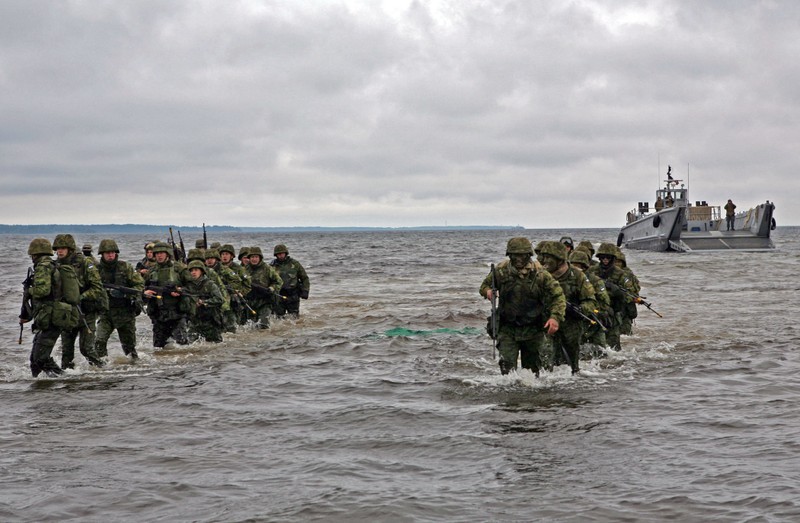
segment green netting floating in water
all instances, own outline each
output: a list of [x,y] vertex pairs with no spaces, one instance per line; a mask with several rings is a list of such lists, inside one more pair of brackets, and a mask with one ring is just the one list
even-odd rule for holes
[[407,336],[427,336],[441,334],[472,335],[479,334],[483,332],[481,329],[472,327],[465,327],[460,329],[442,328],[430,330],[415,330],[401,327],[397,327],[384,332],[384,335],[388,337]]

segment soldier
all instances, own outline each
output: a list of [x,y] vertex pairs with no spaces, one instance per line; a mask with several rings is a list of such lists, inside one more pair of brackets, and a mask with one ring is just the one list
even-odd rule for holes
[[77,325],[77,313],[71,323],[59,323],[68,316],[53,314],[57,302],[63,306],[63,291],[56,267],[51,258],[53,250],[49,240],[42,238],[36,238],[29,244],[28,253],[33,263],[33,273],[26,283],[27,290],[23,300],[23,305],[19,319],[20,325],[33,320],[32,328],[34,335],[30,359],[31,376],[36,377],[43,372],[49,377],[54,377],[64,373],[50,355],[61,332],[62,328]]
[[182,266],[177,265],[171,260],[170,247],[166,242],[159,242],[154,245],[153,250],[157,265],[149,272],[145,281],[146,285],[144,295],[147,302],[147,312],[153,324],[153,346],[159,348],[164,347],[171,336],[178,344],[188,344],[188,339],[186,333],[187,316],[190,310],[191,304],[187,297],[181,295],[179,288],[187,282],[187,276]]
[[617,247],[610,243],[602,243],[597,251],[597,257],[600,261],[598,265],[589,269],[589,273],[595,274],[603,280],[610,298],[613,311],[611,325],[607,325],[606,339],[611,348],[619,351],[621,347],[620,338],[620,328],[624,311],[628,303],[632,301],[633,283],[614,263],[617,255]]
[[736,205],[729,198],[724,208],[726,212],[726,219],[727,231],[735,230],[735,213]]
[[497,342],[500,355],[499,367],[503,375],[517,368],[517,360],[521,354],[522,368],[531,369],[537,376],[542,365],[542,354],[545,344],[545,333],[551,336],[557,332],[560,324],[564,321],[566,303],[561,287],[549,273],[532,261],[533,252],[531,242],[522,236],[508,240],[506,255],[510,258],[497,265],[494,276],[490,271],[480,287],[480,294],[490,300],[493,298],[492,288],[494,279],[499,296],[499,328],[497,334]]
[[82,246],[82,254],[83,254],[85,258],[89,259],[93,264],[97,265],[97,261],[92,254],[92,245],[87,243]]
[[[611,324],[611,320],[613,313],[610,299],[606,290],[604,281],[594,272],[589,272],[589,258],[583,249],[578,248],[570,255],[570,264],[582,270],[589,280],[595,291],[595,296],[598,311],[597,316],[602,323],[604,327]],[[590,355],[598,355],[602,352],[598,348],[607,346],[606,336],[603,329],[598,323],[586,327],[583,338],[584,343],[596,346],[593,350],[589,350]]]
[[238,303],[242,298],[243,287],[241,279],[233,270],[221,264],[221,256],[217,249],[211,248],[205,251],[206,276],[210,279],[214,280],[220,287],[220,289],[226,299],[222,309],[222,313],[224,328],[225,332],[236,332],[237,317],[233,307],[234,303]]
[[238,259],[243,267],[246,267],[249,263],[250,247],[242,246],[238,255]]
[[595,251],[592,243],[587,240],[582,240],[574,250],[584,250],[588,257],[589,263],[588,267],[592,267],[598,263],[597,261],[593,259]]
[[283,285],[279,292],[279,296],[276,300],[274,313],[279,317],[284,316],[287,312],[296,317],[299,316],[300,299],[308,299],[310,287],[310,280],[303,266],[296,260],[289,256],[288,250],[284,244],[279,244],[274,247],[275,259],[270,263],[280,275],[283,281]]
[[235,250],[233,246],[229,244],[225,244],[220,249],[220,263],[235,272],[240,279],[241,283],[241,289],[236,300],[232,294],[232,308],[235,313],[238,325],[245,325],[248,320],[251,316],[251,308],[246,301],[245,297],[251,290],[249,278],[244,266],[237,264],[234,260],[235,254]]
[[208,270],[205,264],[198,260],[189,261],[188,270],[192,278],[187,281],[183,290],[187,293],[192,301],[191,313],[189,320],[189,335],[194,339],[202,337],[209,342],[221,342],[223,325],[222,310],[224,299],[219,287],[213,280],[207,277]]
[[136,350],[136,318],[143,309],[142,298],[141,294],[144,288],[144,281],[140,274],[129,264],[119,259],[119,249],[116,242],[111,239],[105,239],[100,242],[98,253],[101,257],[98,268],[102,282],[126,289],[127,290],[106,288],[109,299],[109,309],[100,315],[98,322],[96,341],[96,352],[98,357],[107,358],[107,342],[113,331],[117,330],[123,353],[134,361],[138,360],[138,354]]
[[263,261],[263,255],[259,246],[249,248],[249,263],[246,267],[250,280],[251,290],[246,298],[250,305],[257,313],[254,320],[260,329],[269,329],[269,316],[271,312],[277,291],[282,287],[283,282],[280,276],[274,268]]
[[566,255],[568,260],[569,255],[573,252],[574,248],[574,243],[571,237],[567,236],[562,236],[559,241],[561,243],[565,246],[567,251]]
[[[622,316],[620,327],[620,333],[623,335],[631,335],[633,320],[638,317],[637,302],[634,300],[629,303],[627,303]],[[637,296],[639,295],[641,288],[639,281],[631,269],[627,267],[626,259],[624,254],[617,246],[617,256],[615,260],[615,265],[621,269],[632,283],[632,292]]]
[[567,249],[563,242],[545,241],[540,244],[535,251],[538,260],[560,285],[567,303],[566,315],[558,330],[553,337],[553,365],[570,364],[573,375],[579,371],[580,347],[586,322],[578,313],[590,317],[597,308],[594,289],[585,274],[579,269],[570,265],[567,260]]
[[148,272],[154,268],[157,264],[154,256],[153,249],[156,242],[148,242],[144,247],[145,253],[145,257],[137,263],[136,270],[140,275],[144,279],[146,279]]
[[54,238],[53,247],[56,251],[57,257],[56,264],[67,264],[72,266],[78,279],[80,287],[80,301],[79,310],[82,316],[82,321],[76,328],[61,331],[61,347],[62,351],[61,362],[62,369],[74,368],[75,343],[77,339],[80,352],[90,365],[99,367],[104,364],[95,351],[95,336],[97,319],[100,313],[108,310],[108,299],[95,264],[78,252],[74,238],[69,234],[59,234]]

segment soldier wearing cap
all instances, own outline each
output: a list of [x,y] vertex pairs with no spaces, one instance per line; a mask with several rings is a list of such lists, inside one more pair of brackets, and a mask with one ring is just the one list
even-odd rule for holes
[[284,316],[287,312],[295,317],[299,316],[300,299],[308,299],[310,288],[310,280],[303,266],[296,260],[289,256],[288,248],[283,244],[279,244],[274,247],[274,258],[270,263],[280,275],[283,282],[278,299],[276,299],[274,313],[279,317]]
[[490,300],[494,297],[492,289],[494,283],[499,295],[497,345],[500,356],[499,366],[503,375],[517,368],[517,360],[521,356],[522,368],[531,369],[536,375],[547,364],[542,357],[546,350],[545,335],[555,335],[564,319],[566,303],[561,287],[553,277],[537,263],[532,260],[533,251],[531,243],[527,238],[519,237],[508,240],[506,255],[510,258],[498,264],[494,272],[487,275],[480,287],[480,294]]
[[96,343],[96,352],[99,357],[107,357],[107,342],[114,330],[117,330],[123,353],[134,361],[138,360],[138,354],[136,348],[136,318],[143,309],[141,293],[144,289],[144,281],[140,274],[129,264],[119,259],[119,249],[115,240],[111,239],[103,239],[100,243],[98,250],[101,259],[97,266],[103,283],[138,291],[139,295],[112,288],[106,289],[109,299],[109,309],[101,314],[98,320]]
[[92,254],[92,250],[93,248],[91,244],[87,243],[82,246],[82,253],[84,257],[90,260],[96,265],[97,265],[97,261]]

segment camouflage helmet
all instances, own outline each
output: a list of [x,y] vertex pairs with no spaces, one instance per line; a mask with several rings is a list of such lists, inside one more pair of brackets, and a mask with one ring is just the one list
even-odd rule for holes
[[605,242],[601,243],[595,255],[599,258],[601,255],[616,258],[618,251],[616,246],[611,243]]
[[53,249],[66,248],[72,251],[77,251],[77,246],[75,240],[71,234],[57,234],[53,242]]
[[538,254],[546,254],[552,256],[557,259],[561,261],[566,261],[567,257],[567,250],[565,245],[559,241],[545,241],[547,242],[542,242],[543,244]]
[[584,240],[580,242],[579,241],[578,248],[583,248],[589,253],[590,259],[593,254],[594,254],[595,250],[593,245],[591,241],[585,240]]
[[146,251],[150,250],[152,251],[155,246],[156,242],[149,242],[145,244],[144,249]]
[[219,249],[221,244],[219,243],[221,242],[212,242],[209,246],[209,248],[214,249]]
[[188,270],[195,269],[193,268],[198,268],[202,270],[204,274],[205,272],[206,267],[205,265],[202,261],[198,260],[193,260],[187,265]]
[[84,253],[88,252],[86,251],[91,252],[93,247],[91,244],[87,243],[86,243],[82,246],[82,250]]
[[203,253],[203,249],[195,248],[189,250],[187,254],[187,260],[190,262],[196,260],[204,261],[205,257]]
[[590,259],[588,254],[582,249],[575,249],[570,255],[569,261],[573,264],[579,264],[588,267],[590,264]]
[[625,255],[624,254],[619,247],[616,247],[617,254],[616,259],[620,261],[625,268],[627,266],[626,259]]
[[230,244],[223,244],[219,249],[219,253],[227,252],[234,256],[236,255],[235,248]]
[[165,242],[154,242],[152,250],[154,254],[161,252],[167,253],[168,255],[171,254],[171,249],[169,245]]
[[533,250],[531,242],[527,238],[521,237],[515,237],[508,240],[507,246],[506,255],[517,254],[522,254],[533,255]]
[[263,257],[262,251],[261,251],[260,247],[256,246],[254,246],[249,248],[249,256],[252,256],[257,255]]
[[206,248],[205,247],[205,241],[202,239],[197,239],[195,243],[195,248],[200,249]]
[[98,250],[98,254],[102,254],[106,252],[113,252],[118,253],[120,252],[117,243],[112,239],[104,239],[100,242]]
[[244,247],[241,247],[237,258],[241,261],[243,257],[249,257],[250,251],[250,247],[242,246]]
[[570,248],[570,249],[574,249],[574,243],[571,237],[567,236],[562,236],[559,240],[560,243]]
[[536,246],[535,246],[533,250],[536,255],[539,255],[541,251],[541,250],[546,242],[546,240],[541,240],[543,241],[538,242]]
[[27,251],[29,256],[40,255],[45,254],[49,256],[53,254],[53,249],[50,241],[44,238],[37,238],[32,240]]
[[220,260],[220,254],[218,250],[213,248],[211,248],[205,251],[205,260],[213,258]]
[[274,253],[272,253],[276,256],[281,253],[284,253],[288,255],[288,251],[287,247],[283,244],[279,244],[274,247]]

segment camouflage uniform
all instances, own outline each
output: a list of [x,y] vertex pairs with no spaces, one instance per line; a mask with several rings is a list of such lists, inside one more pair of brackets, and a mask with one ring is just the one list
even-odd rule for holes
[[[99,357],[107,357],[107,342],[113,331],[117,330],[123,352],[133,360],[139,359],[136,349],[136,318],[143,309],[141,293],[144,288],[144,280],[134,269],[131,265],[118,259],[119,250],[115,240],[105,239],[100,242],[98,253],[101,257],[98,268],[102,282],[137,290],[140,294],[136,296],[129,295],[115,289],[106,289],[109,299],[109,309],[100,315],[98,322],[96,341],[96,352]],[[112,261],[106,261],[104,254],[109,252],[116,253],[117,257]]]
[[[580,312],[589,318],[597,308],[594,289],[585,274],[579,269],[570,265],[567,261],[567,249],[562,242],[548,241],[535,251],[539,261],[560,284],[567,303],[578,308]],[[553,337],[553,365],[570,364],[573,375],[579,371],[580,348],[584,330],[588,322],[567,306],[566,317]]]
[[[553,320],[559,324],[564,320],[566,303],[561,287],[551,275],[531,260],[533,252],[530,241],[525,238],[512,238],[508,243],[506,255],[512,260],[505,260],[496,266],[495,275],[496,287],[499,293],[497,345],[500,355],[499,366],[503,375],[517,368],[517,359],[521,356],[522,367],[529,369],[538,374],[539,370],[548,364],[542,357],[546,349],[544,328],[546,322]],[[485,298],[492,287],[493,275],[491,271],[484,280],[479,291]]]
[[[620,327],[622,323],[622,318],[627,305],[633,300],[628,293],[633,293],[633,283],[614,263],[617,253],[616,246],[610,243],[602,243],[598,249],[597,256],[601,261],[599,264],[589,269],[589,273],[594,274],[601,278],[604,282],[611,301],[613,313],[611,325],[607,325],[606,339],[612,349],[617,350],[621,349],[620,336]],[[608,264],[602,260],[608,260]]]
[[[274,313],[278,316],[284,316],[287,312],[296,316],[299,315],[300,299],[308,299],[310,287],[310,280],[303,266],[297,261],[291,258],[288,254],[288,250],[284,244],[277,244],[274,249],[274,254],[276,258],[272,260],[270,264],[279,274],[283,281],[283,285],[280,290],[276,299]],[[282,253],[287,254],[283,260],[278,259],[277,256]]]
[[151,287],[158,287],[158,297],[146,298],[147,304],[147,312],[153,324],[153,347],[164,347],[171,336],[178,344],[188,344],[186,332],[187,316],[191,307],[191,303],[187,296],[173,297],[169,289],[180,287],[188,280],[184,265],[171,261],[170,247],[166,243],[158,242],[154,247],[154,253],[166,253],[166,260],[162,263],[156,263],[156,267],[149,272],[145,281],[147,290]]
[[[225,244],[220,247],[219,251],[221,257],[225,253],[229,253],[232,258],[227,264],[221,261],[221,265],[225,266],[234,272],[240,278],[240,288],[233,287],[239,292],[233,292],[231,295],[232,300],[231,305],[236,318],[236,322],[240,325],[245,325],[252,315],[250,306],[245,297],[251,290],[249,276],[243,265],[238,264],[233,260],[236,256],[235,250],[231,244]],[[241,249],[246,252],[247,248]]]
[[157,264],[154,258],[147,257],[147,251],[152,251],[155,245],[155,242],[150,242],[145,245],[144,249],[146,254],[136,265],[135,270],[141,275],[143,279],[146,278],[146,274],[156,266]]
[[196,279],[192,278],[185,283],[184,290],[191,295],[192,305],[189,320],[189,335],[193,340],[200,336],[209,342],[221,342],[223,325],[222,307],[224,302],[224,298],[219,287],[214,280],[209,278],[207,274],[214,271],[207,269],[204,263],[194,259],[187,267],[191,274],[192,269],[199,269],[204,272]]
[[61,365],[63,369],[74,368],[75,343],[78,339],[79,351],[91,366],[102,366],[103,362],[95,351],[95,337],[98,315],[108,309],[108,300],[95,264],[81,254],[76,252],[77,248],[73,237],[68,234],[58,234],[53,243],[54,249],[67,248],[68,252],[65,258],[56,260],[56,265],[63,264],[70,264],[74,269],[80,284],[80,308],[83,319],[76,328],[62,331],[61,336]]
[[50,355],[61,332],[61,328],[52,324],[52,319],[54,303],[60,300],[61,293],[60,282],[55,264],[50,257],[53,251],[48,239],[38,238],[32,241],[27,252],[32,257],[34,268],[30,285],[24,297],[24,303],[20,316],[20,324],[33,320],[32,328],[34,335],[30,359],[30,365],[32,376],[37,377],[42,371],[51,377],[56,376],[63,372]]
[[226,299],[223,305],[222,312],[224,328],[225,332],[236,332],[237,316],[233,306],[241,299],[240,295],[243,289],[242,281],[238,274],[228,267],[221,264],[220,259],[220,252],[216,249],[210,247],[205,253],[206,276],[213,280],[215,274],[221,291]]
[[[632,330],[633,320],[638,317],[638,311],[636,301],[632,301],[626,305],[621,318],[620,331],[621,335],[632,335]],[[641,288],[639,281],[631,269],[627,267],[625,254],[617,247],[617,256],[615,263],[625,274],[628,279],[632,282],[632,292],[638,296],[640,292]]]
[[[252,308],[256,311],[257,315],[254,319],[259,327],[264,329],[269,328],[269,316],[271,313],[275,298],[275,294],[283,286],[283,281],[280,276],[273,267],[264,262],[262,253],[260,247],[250,247],[249,252],[251,257],[250,262],[245,268],[250,278],[251,286],[251,290],[246,298]],[[255,256],[261,257],[256,264],[252,261]]]
[[[610,299],[606,290],[604,281],[593,272],[588,272],[589,264],[589,259],[585,252],[581,249],[577,249],[570,255],[570,264],[582,270],[589,280],[595,291],[595,297],[597,304],[597,317],[604,325],[611,324],[611,319],[613,312]],[[607,346],[606,336],[604,331],[600,324],[596,323],[586,327],[583,338],[583,343],[594,347],[584,347],[583,352],[588,356],[598,356],[601,352],[598,348]]]

